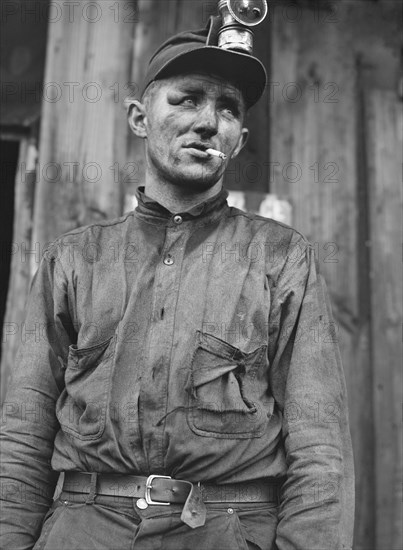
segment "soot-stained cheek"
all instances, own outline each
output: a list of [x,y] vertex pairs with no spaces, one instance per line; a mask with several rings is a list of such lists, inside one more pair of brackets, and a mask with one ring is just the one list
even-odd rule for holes
[[160,120],[158,126],[156,130],[160,139],[166,139],[170,140],[174,138],[177,133],[177,121],[174,116],[175,115],[171,114],[167,116],[162,120]]
[[167,139],[172,140],[186,132],[191,122],[186,119],[188,118],[183,116],[184,115],[179,116],[178,113],[170,113],[161,121],[159,127],[159,131],[160,135]]

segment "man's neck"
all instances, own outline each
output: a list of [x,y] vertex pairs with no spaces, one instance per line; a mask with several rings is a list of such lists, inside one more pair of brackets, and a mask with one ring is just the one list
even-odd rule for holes
[[209,189],[200,192],[188,191],[182,188],[169,183],[160,184],[155,182],[155,180],[146,177],[144,194],[159,203],[172,213],[184,212],[209,199],[220,192],[222,185],[222,179],[221,179]]

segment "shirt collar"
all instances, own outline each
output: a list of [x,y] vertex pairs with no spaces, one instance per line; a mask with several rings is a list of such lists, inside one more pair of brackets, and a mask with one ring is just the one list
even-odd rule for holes
[[136,195],[138,202],[136,209],[137,212],[154,217],[169,219],[176,214],[180,214],[185,219],[190,219],[203,216],[219,209],[225,205],[228,193],[223,187],[217,194],[203,202],[196,205],[190,209],[183,212],[171,212],[155,200],[145,195],[144,186],[142,186],[137,188]]

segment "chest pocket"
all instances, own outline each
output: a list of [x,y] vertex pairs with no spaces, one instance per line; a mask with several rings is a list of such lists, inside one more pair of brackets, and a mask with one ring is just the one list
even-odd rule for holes
[[267,365],[266,354],[267,346],[262,346],[249,353],[244,353],[239,349],[211,335],[198,331],[198,344],[193,356],[191,366],[191,373],[187,389],[189,396],[189,400],[187,416],[189,425],[193,432],[201,436],[221,438],[254,438],[262,436],[272,411],[272,401],[267,396]]
[[113,369],[116,335],[101,343],[87,348],[78,348],[74,345],[70,346],[65,374],[65,388],[59,398],[56,407],[56,414],[63,431],[81,439],[96,439],[102,435],[105,426],[108,398],[110,391],[110,380]]

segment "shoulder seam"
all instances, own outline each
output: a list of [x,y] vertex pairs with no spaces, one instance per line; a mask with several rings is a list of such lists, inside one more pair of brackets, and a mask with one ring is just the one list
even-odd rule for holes
[[[303,241],[309,246],[312,247],[312,245],[302,232],[289,225],[282,222],[274,219],[243,211],[235,207],[230,207],[229,216],[227,217],[232,217],[241,216],[245,217],[253,221],[253,220],[260,221],[264,223],[274,222],[276,224],[281,226],[286,229],[288,229],[300,236]],[[291,244],[292,237],[290,241]]]
[[93,228],[98,227],[106,227],[104,228],[110,227],[124,223],[128,218],[128,217],[133,215],[133,212],[130,212],[125,215],[119,218],[111,220],[106,220],[101,222],[97,222],[81,227],[76,228],[61,235],[54,240],[53,243],[56,243],[66,237],[73,235],[79,235]]

